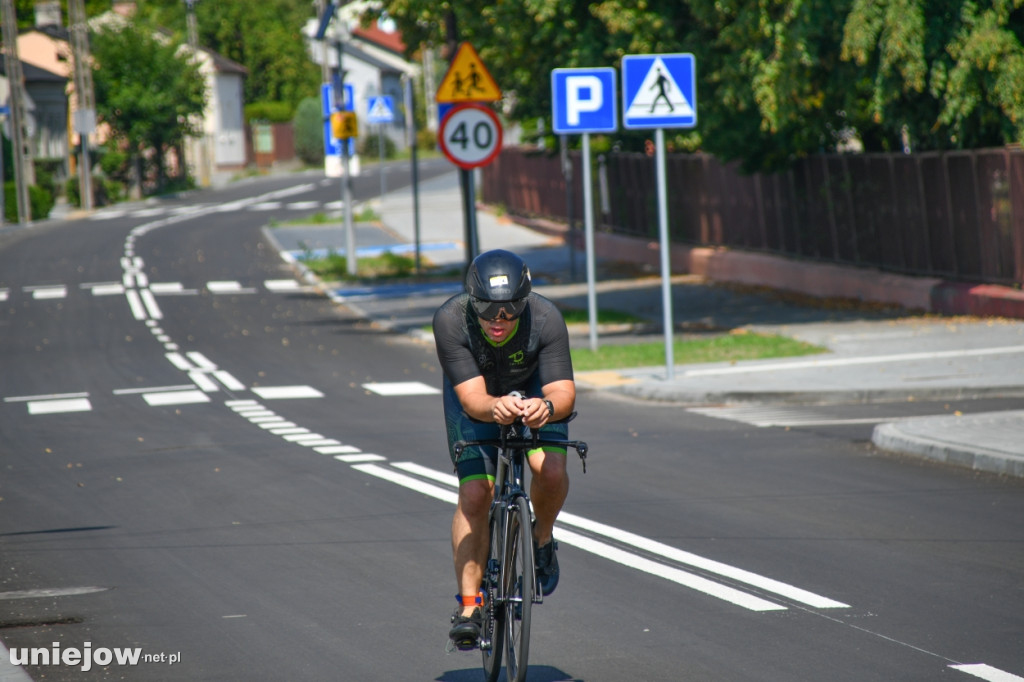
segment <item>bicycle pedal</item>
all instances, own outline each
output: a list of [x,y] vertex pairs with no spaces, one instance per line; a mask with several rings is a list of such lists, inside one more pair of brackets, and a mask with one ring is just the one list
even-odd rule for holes
[[456,648],[461,651],[471,651],[479,646],[479,639],[465,639],[463,640],[455,641],[454,643]]

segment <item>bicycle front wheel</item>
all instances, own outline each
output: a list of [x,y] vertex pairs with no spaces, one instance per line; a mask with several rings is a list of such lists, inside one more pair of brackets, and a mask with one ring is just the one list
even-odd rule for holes
[[535,575],[532,528],[528,500],[521,496],[509,511],[502,581],[507,600],[504,616],[506,652],[506,676],[509,681],[521,682],[525,680],[527,670],[532,607],[535,594]]

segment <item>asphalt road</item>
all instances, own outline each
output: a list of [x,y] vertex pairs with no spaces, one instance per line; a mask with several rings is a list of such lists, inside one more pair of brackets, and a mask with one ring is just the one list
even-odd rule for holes
[[[444,651],[454,589],[448,535],[453,499],[437,394],[440,379],[432,347],[380,329],[298,285],[259,231],[265,223],[336,202],[338,183],[300,176],[260,180],[91,219],[49,224],[0,238],[0,638],[15,658],[38,648],[36,663],[22,666],[34,680],[479,680],[479,656]],[[879,453],[870,444],[871,424],[819,424],[767,429],[674,407],[585,392],[572,433],[592,444],[587,474],[571,461],[572,492],[558,528],[562,584],[534,613],[530,679],[539,682],[571,680],[1019,680],[1024,674],[1024,582],[1024,482]],[[371,197],[380,184],[369,172],[356,185],[356,197]],[[22,671],[0,662],[0,681],[24,679]],[[829,406],[838,417],[854,417],[866,406]],[[43,661],[44,654],[68,656],[59,666]],[[137,665],[114,658],[138,650]],[[891,405],[894,414],[924,407]]]

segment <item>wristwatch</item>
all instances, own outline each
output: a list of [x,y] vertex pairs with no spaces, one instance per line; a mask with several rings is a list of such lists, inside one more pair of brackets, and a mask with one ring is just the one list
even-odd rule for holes
[[548,409],[549,413],[549,418],[553,418],[555,411],[552,401],[546,399],[542,400],[546,405]]

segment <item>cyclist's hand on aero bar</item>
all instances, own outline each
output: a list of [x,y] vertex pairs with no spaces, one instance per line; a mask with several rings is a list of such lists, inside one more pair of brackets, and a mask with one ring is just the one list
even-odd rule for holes
[[511,424],[518,418],[522,416],[525,400],[517,393],[508,395],[497,398],[491,410],[491,416],[496,423],[506,425]]
[[542,398],[526,398],[518,392],[514,392],[496,399],[492,411],[492,417],[497,424],[510,424],[520,417],[525,424],[531,428],[541,428],[549,419],[549,412]]

